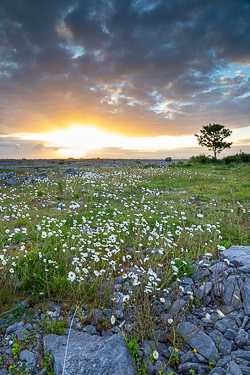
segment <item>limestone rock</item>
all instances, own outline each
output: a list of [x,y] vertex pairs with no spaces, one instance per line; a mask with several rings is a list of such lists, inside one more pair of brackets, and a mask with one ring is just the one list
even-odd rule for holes
[[214,343],[212,339],[206,334],[202,331],[196,326],[191,323],[187,322],[182,322],[180,325],[179,332],[187,343],[200,354],[208,360],[213,362],[214,364],[216,361],[216,357],[217,351]]
[[[65,363],[65,374],[70,375],[76,375],[76,369],[78,369],[80,375],[136,375],[136,370],[125,340],[123,336],[119,334],[114,335],[108,338],[88,334],[88,333],[71,330]],[[63,371],[65,353],[66,349],[67,339],[67,335],[59,336],[54,334],[50,334],[43,338],[45,351],[50,351],[54,359],[54,368],[56,375],[61,375]]]

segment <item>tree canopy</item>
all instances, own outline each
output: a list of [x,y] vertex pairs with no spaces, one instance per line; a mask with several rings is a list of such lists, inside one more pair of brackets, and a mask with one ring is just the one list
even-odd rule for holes
[[211,124],[211,123],[208,125],[204,125],[202,130],[201,128],[200,133],[202,134],[194,134],[198,139],[198,141],[199,145],[207,147],[208,149],[209,150],[214,152],[214,157],[216,158],[218,154],[226,148],[230,148],[232,144],[232,142],[225,142],[224,139],[228,137],[232,134],[232,130],[226,129],[224,125],[218,124]]

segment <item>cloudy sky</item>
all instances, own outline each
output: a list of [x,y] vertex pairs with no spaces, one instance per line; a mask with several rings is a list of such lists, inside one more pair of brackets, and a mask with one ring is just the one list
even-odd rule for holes
[[232,150],[224,151],[222,155],[243,151],[250,152],[250,0],[244,0],[18,0],[2,0],[0,10],[0,158],[15,157],[39,158],[76,157],[142,157],[163,158],[167,156],[185,157],[207,151],[199,146],[193,134],[209,123],[221,123],[234,132],[230,138],[234,143]]

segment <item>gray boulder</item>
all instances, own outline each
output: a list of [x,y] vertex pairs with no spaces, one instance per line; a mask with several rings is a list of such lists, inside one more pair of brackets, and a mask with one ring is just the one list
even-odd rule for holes
[[19,355],[19,359],[26,362],[26,369],[30,369],[36,366],[37,359],[35,354],[28,350],[22,350]]
[[217,321],[214,325],[214,328],[218,330],[224,334],[228,329],[237,329],[237,325],[234,319],[233,319],[229,317],[226,317],[222,319]]
[[235,338],[235,343],[241,348],[245,348],[243,347],[249,344],[249,336],[247,332],[243,329],[240,329]]
[[189,375],[192,373],[192,369],[193,370],[195,374],[200,374],[204,375],[209,373],[209,369],[208,365],[200,363],[195,363],[187,362],[179,365],[178,368],[179,373],[185,375]]
[[77,170],[73,167],[71,167],[67,169],[62,172],[63,175],[75,175],[77,174]]
[[250,351],[239,349],[237,351],[233,351],[231,354],[232,358],[239,359],[243,359],[247,361],[250,361]]
[[216,362],[216,357],[217,351],[214,343],[212,339],[200,329],[196,326],[191,323],[187,322],[182,322],[179,328],[179,332],[183,338],[192,349],[196,349],[198,353],[208,360],[214,363]]
[[227,306],[231,306],[235,307],[235,308],[239,306],[240,302],[240,288],[238,283],[235,277],[235,275],[230,275],[225,282],[224,287],[224,304]]
[[250,283],[248,278],[245,284],[244,283],[242,295],[244,308],[245,314],[248,316],[250,316]]
[[233,361],[231,361],[228,366],[227,368],[226,375],[243,375],[241,370],[239,366]]
[[233,264],[236,266],[240,265],[241,266],[248,266],[250,271],[250,246],[232,246],[227,250],[225,250],[220,253],[220,256],[221,260],[227,259]]
[[[83,332],[72,330],[70,335],[65,363],[65,368],[64,375],[75,375],[76,371],[80,375],[136,375],[137,373],[134,364],[123,335],[117,334],[110,337],[101,337]],[[59,336],[54,334],[50,334],[43,338],[44,346],[44,350],[51,352],[54,359],[54,368],[56,375],[62,375],[63,371],[64,361],[67,343],[67,335]]]
[[197,299],[201,300],[201,299],[206,297],[208,295],[212,288],[212,282],[205,282],[207,283],[203,283],[195,292],[195,297],[196,295]]
[[214,342],[218,350],[221,354],[225,356],[229,355],[234,348],[234,343],[231,341],[226,339],[221,332],[215,329],[210,333],[209,334],[210,337]]

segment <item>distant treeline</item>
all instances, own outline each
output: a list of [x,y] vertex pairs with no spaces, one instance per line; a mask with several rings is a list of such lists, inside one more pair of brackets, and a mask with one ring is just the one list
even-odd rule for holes
[[241,152],[234,155],[227,156],[223,158],[218,160],[213,157],[209,156],[205,156],[205,154],[201,154],[197,156],[192,156],[189,160],[190,163],[201,164],[212,164],[216,163],[217,164],[219,163],[229,165],[229,164],[238,163],[249,163],[250,161],[250,154],[248,153]]

